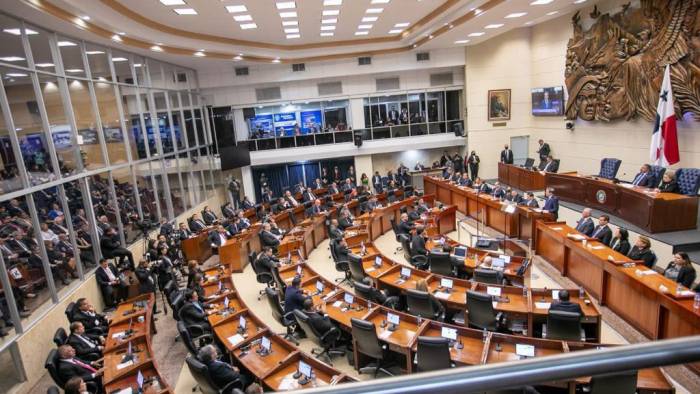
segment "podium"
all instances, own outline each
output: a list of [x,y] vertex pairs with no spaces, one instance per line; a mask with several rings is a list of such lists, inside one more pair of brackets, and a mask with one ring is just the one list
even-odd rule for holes
[[194,260],[201,264],[211,257],[213,253],[209,241],[207,232],[203,231],[198,234],[197,235],[181,241],[181,247],[184,255],[187,261]]

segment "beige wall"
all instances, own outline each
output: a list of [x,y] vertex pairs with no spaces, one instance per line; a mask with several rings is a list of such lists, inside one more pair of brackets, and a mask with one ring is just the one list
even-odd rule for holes
[[[496,178],[499,153],[504,143],[508,143],[511,136],[530,135],[530,157],[535,157],[537,140],[541,138],[550,143],[553,155],[561,160],[560,171],[576,170],[586,173],[598,173],[601,157],[615,157],[623,160],[618,176],[623,179],[631,179],[642,163],[649,161],[648,150],[653,123],[644,121],[588,122],[576,120],[574,132],[566,131],[564,117],[532,117],[530,89],[535,87],[564,86],[564,72],[566,45],[573,32],[569,14],[529,28],[521,28],[503,34],[481,44],[467,47],[465,73],[468,116],[468,148],[477,150],[482,159],[481,168],[482,174],[488,178]],[[678,121],[681,161],[672,168],[700,167],[700,126],[696,122]],[[487,92],[491,89],[512,89],[512,116],[505,127],[494,127],[487,119]],[[617,11],[622,1],[616,1],[599,4],[599,9],[603,12],[613,9]],[[590,7],[581,11],[583,25],[588,27]]]

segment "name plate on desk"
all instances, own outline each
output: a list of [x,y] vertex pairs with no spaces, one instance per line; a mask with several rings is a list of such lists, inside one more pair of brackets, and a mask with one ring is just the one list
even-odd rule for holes
[[245,340],[243,336],[239,334],[236,334],[232,336],[227,338],[227,339],[232,346],[236,346]]
[[487,289],[487,294],[493,296],[499,297],[501,294],[501,288],[497,287],[488,286]]
[[535,347],[531,345],[521,344],[516,344],[516,354],[523,357],[534,357],[535,355]]

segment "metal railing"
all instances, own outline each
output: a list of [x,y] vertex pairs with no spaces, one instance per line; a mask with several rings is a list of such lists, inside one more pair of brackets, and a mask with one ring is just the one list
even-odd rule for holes
[[444,121],[391,126],[384,126],[362,129],[323,132],[296,136],[288,136],[270,137],[240,141],[247,144],[249,151],[259,151],[321,145],[344,143],[352,143],[354,134],[361,134],[364,141],[415,136],[432,134],[453,133],[455,128],[464,131],[463,120]]
[[694,336],[594,350],[579,351],[558,355],[487,365],[449,369],[431,372],[364,381],[355,383],[320,387],[297,391],[304,394],[328,393],[339,394],[372,393],[376,392],[401,394],[416,393],[470,393],[515,388],[549,382],[574,379],[574,378],[694,362],[700,361],[700,336]]

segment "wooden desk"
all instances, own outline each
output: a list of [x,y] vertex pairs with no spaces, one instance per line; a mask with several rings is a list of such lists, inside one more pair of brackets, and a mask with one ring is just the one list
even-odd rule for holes
[[553,187],[556,193],[562,201],[568,201],[610,213],[651,233],[696,229],[698,206],[698,197],[671,193],[656,193],[651,189],[640,187],[626,187],[630,184],[615,184],[611,180],[581,175],[576,173],[564,174],[547,173],[546,178],[547,187]]
[[144,390],[153,386],[156,393],[173,393],[163,378],[158,371],[153,361],[151,360],[123,375],[119,378],[105,385],[104,386],[104,392],[109,393],[114,393],[131,387],[134,393],[138,392],[137,387],[137,376],[139,371],[141,372],[144,378]]
[[201,264],[203,263],[212,256],[212,251],[208,236],[208,231],[203,231],[196,235],[181,241],[181,248],[187,261],[194,260]]
[[[274,391],[285,391],[326,386],[347,381],[345,375],[312,357],[299,352],[293,354],[268,374],[263,381],[266,386]],[[310,381],[302,387],[293,376],[298,370],[299,361],[302,361],[311,366],[313,372],[316,377],[315,381]],[[352,381],[355,379],[348,379]]]
[[104,353],[104,374],[102,380],[103,384],[107,384],[130,372],[143,366],[148,362],[150,362],[153,356],[148,345],[146,336],[140,336],[131,340],[133,360],[129,362],[123,362],[127,352],[127,348],[123,347],[109,351]]
[[271,343],[271,351],[268,355],[262,356],[256,352],[260,347],[259,342],[253,345],[246,351],[242,350],[243,346],[239,347],[233,351],[233,355],[236,357],[240,364],[258,378],[264,378],[280,364],[291,354],[298,351],[295,346],[278,336],[268,331],[264,331],[243,345],[248,345],[264,336],[270,339]]
[[[213,319],[214,315],[209,315],[209,321],[213,328],[215,334],[226,348],[230,352],[236,349],[242,345],[248,340],[259,336],[260,333],[266,330],[265,324],[252,314],[246,309],[244,309],[217,320]],[[246,321],[246,327],[244,332],[239,333],[239,323],[242,316]]]
[[494,333],[490,333],[487,342],[487,350],[484,362],[490,364],[518,360],[522,357],[516,353],[516,344],[531,345],[535,347],[535,357],[540,357],[564,353],[565,350],[563,346],[564,342],[532,338],[526,338]]
[[545,187],[545,176],[538,171],[534,171],[517,166],[500,162],[498,164],[498,179],[501,184],[508,185],[516,189],[523,191],[530,191],[543,190]]
[[[374,324],[377,332],[378,339],[386,343],[391,351],[404,355],[406,363],[406,372],[412,372],[412,360],[410,356],[410,352],[416,339],[420,326],[429,324],[427,320],[423,320],[422,323],[418,323],[421,319],[407,314],[382,307],[378,307],[371,310],[369,314],[365,317],[365,320]],[[390,331],[388,323],[383,325],[386,327],[381,327],[387,319],[387,313],[391,313],[400,316],[399,324],[395,331]],[[357,346],[358,345],[354,344],[355,360],[355,368],[359,369]]]
[[[482,337],[482,333],[477,330],[469,329],[461,326],[457,326],[431,321],[421,329],[418,336],[435,337],[441,337],[443,326],[457,330],[457,339],[454,344],[462,343],[463,349],[458,349],[454,346],[450,346],[450,356],[452,361],[459,366],[474,365],[478,365],[482,363],[482,357],[484,350],[484,343]],[[417,352],[417,342],[413,347],[413,352]]]
[[257,251],[261,249],[260,244],[259,233],[261,229],[261,225],[255,224],[248,229],[232,238],[227,241],[223,245],[219,247],[219,252],[220,262],[228,267],[233,272],[241,273],[248,263],[248,255],[252,252]]

